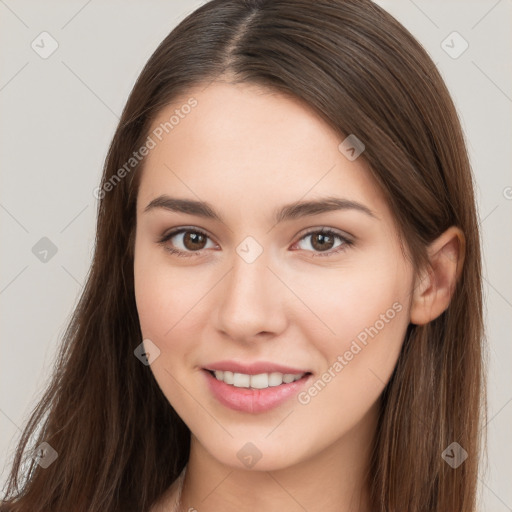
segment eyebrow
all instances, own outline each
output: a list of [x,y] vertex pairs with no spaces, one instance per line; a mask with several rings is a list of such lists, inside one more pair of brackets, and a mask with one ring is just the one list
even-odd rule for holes
[[[373,218],[379,218],[368,207],[358,202],[342,198],[332,197],[326,197],[315,200],[307,201],[300,201],[283,206],[274,211],[273,219],[276,224],[286,221],[333,211],[342,210],[354,210],[365,214]],[[221,217],[209,203],[195,200],[174,198],[167,195],[161,195],[152,200],[143,211],[146,212],[159,208],[175,212],[188,214],[215,220],[224,223]]]

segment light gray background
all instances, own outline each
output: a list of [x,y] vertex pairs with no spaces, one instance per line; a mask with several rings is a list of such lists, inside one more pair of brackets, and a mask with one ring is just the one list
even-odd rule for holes
[[[1,160],[0,217],[2,234],[0,278],[1,336],[0,391],[0,485],[4,483],[15,442],[31,408],[36,403],[47,380],[63,331],[79,296],[91,259],[95,233],[96,201],[91,191],[99,184],[102,165],[120,113],[137,76],[154,49],[179,21],[203,2],[197,1],[44,1],[0,0],[0,156]],[[511,341],[512,320],[511,221],[512,199],[512,154],[511,0],[474,1],[380,0],[380,4],[401,21],[423,44],[444,76],[460,113],[478,186],[477,194],[483,236],[486,314],[489,350],[489,450],[487,471],[481,477],[481,510],[493,512],[512,511],[512,451],[511,447],[512,405]],[[59,45],[53,54],[44,60],[30,46],[43,30],[49,32]],[[456,60],[446,53],[441,43],[456,30],[470,45]],[[45,264],[32,253],[32,248],[42,237],[48,237],[59,249]],[[460,41],[448,39],[445,44],[461,49]]]

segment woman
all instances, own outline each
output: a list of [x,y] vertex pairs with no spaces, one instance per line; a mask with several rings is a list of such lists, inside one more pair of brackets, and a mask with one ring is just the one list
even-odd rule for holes
[[457,113],[439,73],[422,47],[394,18],[368,0],[213,0],[200,7],[172,31],[150,58],[133,89],[112,142],[100,187],[96,250],[85,290],[69,327],[52,384],[27,425],[18,447],[2,511],[233,511],[474,511],[483,392],[481,346],[483,336],[479,236],[470,166]]

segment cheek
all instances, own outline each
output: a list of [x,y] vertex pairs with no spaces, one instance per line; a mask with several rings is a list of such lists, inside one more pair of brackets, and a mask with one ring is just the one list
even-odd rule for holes
[[400,345],[402,330],[408,325],[407,313],[412,275],[410,269],[393,257],[391,252],[389,257],[385,259],[351,262],[343,268],[324,269],[316,270],[313,276],[297,273],[294,277],[294,291],[301,297],[312,314],[297,316],[295,320],[308,330],[310,338],[329,361],[350,348],[352,341],[357,339],[363,344],[372,338],[387,339],[387,345],[394,343]]
[[319,312],[322,319],[332,332],[326,336],[315,335],[310,330],[310,338],[322,355],[325,365],[299,399],[302,404],[322,412],[326,425],[330,425],[334,436],[341,417],[345,417],[346,429],[360,420],[381,394],[395,367],[409,322],[409,295],[413,272],[391,257],[388,262],[381,260],[379,266],[375,262],[343,271],[334,272],[330,278],[318,283],[318,287],[314,294],[309,294],[311,309]]
[[201,281],[193,270],[184,271],[169,264],[163,249],[156,250],[145,247],[141,242],[139,248],[136,244],[134,268],[135,297],[142,333],[144,337],[157,340],[165,345],[167,340],[172,339],[173,331],[187,321],[186,316],[201,296]]
[[144,338],[156,339],[160,339],[166,331],[171,327],[168,323],[171,317],[166,313],[172,305],[168,303],[171,296],[167,291],[162,277],[155,267],[140,259],[136,261],[134,268],[135,297],[142,334]]
[[170,263],[167,254],[162,251],[141,247],[136,254],[134,266],[136,304],[143,339],[150,339],[160,350],[159,357],[155,359],[150,368],[158,384],[169,401],[184,419],[188,418],[189,396],[183,387],[183,383],[187,382],[201,354],[201,331],[207,327],[211,312],[207,297],[209,291],[213,288],[218,277],[206,269],[202,271],[193,267],[179,267]]
[[154,360],[150,367],[156,381],[167,399],[186,422],[189,418],[190,398],[180,383],[187,382],[188,362],[194,353],[196,340],[200,338],[194,332],[190,320],[196,323],[201,304],[197,302],[203,294],[197,284],[197,277],[167,265],[164,256],[155,254],[159,251],[150,251],[142,248],[136,249],[134,267],[135,299],[143,339],[150,339],[160,350],[159,357]]

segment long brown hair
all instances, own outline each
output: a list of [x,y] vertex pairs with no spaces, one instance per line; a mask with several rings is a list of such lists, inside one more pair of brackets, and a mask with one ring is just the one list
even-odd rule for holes
[[[450,95],[435,65],[415,38],[389,14],[368,0],[212,0],[188,16],[163,41],[144,67],[126,104],[105,163],[98,213],[95,254],[83,293],[66,333],[50,385],[29,419],[17,447],[2,509],[17,512],[82,512],[147,511],[177,477],[189,458],[190,432],[163,395],[150,371],[132,353],[142,340],[134,296],[133,253],[138,178],[144,160],[112,187],[104,187],[146,139],[151,123],[162,108],[194,86],[220,78],[255,84],[298,98],[310,105],[341,136],[354,133],[366,146],[363,154],[385,195],[417,269],[426,264],[426,246],[450,226],[457,225],[466,236],[465,262],[449,308],[439,317],[425,326],[410,325],[393,376],[384,391],[369,480],[375,512],[470,512],[475,510],[480,425],[483,408],[482,345],[483,336],[480,247],[471,169],[460,123]],[[59,454],[57,460],[44,470],[32,457],[34,448],[45,441]],[[443,460],[442,451],[455,441],[470,455],[456,470]]]

